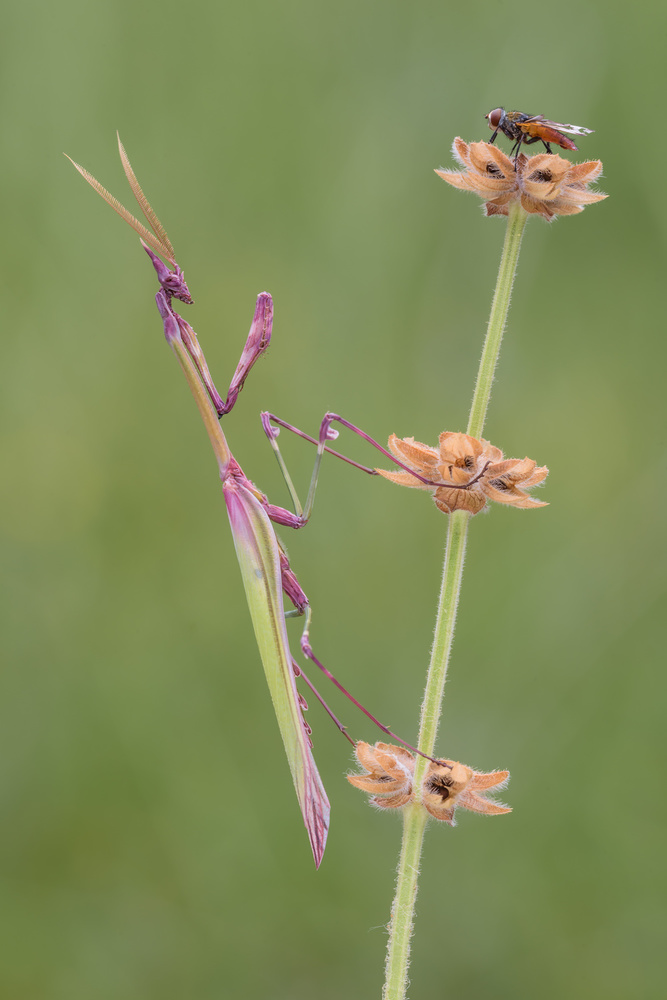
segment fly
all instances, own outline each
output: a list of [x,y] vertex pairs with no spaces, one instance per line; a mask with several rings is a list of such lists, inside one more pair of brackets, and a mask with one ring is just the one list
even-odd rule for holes
[[563,133],[575,135],[590,135],[594,130],[575,125],[558,123],[550,120],[541,115],[529,115],[516,111],[507,112],[502,108],[496,108],[485,116],[489,123],[489,127],[494,130],[490,142],[494,142],[500,131],[514,143],[510,155],[515,154],[516,164],[522,145],[531,145],[541,140],[548,154],[552,154],[551,143],[565,149],[577,150],[577,145]]

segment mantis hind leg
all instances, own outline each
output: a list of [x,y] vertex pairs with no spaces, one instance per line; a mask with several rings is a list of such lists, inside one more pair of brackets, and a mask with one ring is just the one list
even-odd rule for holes
[[[306,524],[311,514],[321,460],[325,451],[371,475],[376,475],[375,470],[362,465],[330,448],[326,443],[336,437],[331,431],[331,423],[337,422],[353,431],[394,462],[423,482],[428,482],[399,460],[364,432],[335,413],[328,412],[322,420],[318,439],[312,437],[269,413],[264,412],[262,416],[262,424],[274,450],[295,506],[295,514],[264,502],[265,509],[269,517],[277,523],[299,529]],[[284,548],[280,544],[280,564],[282,589],[293,605],[293,609],[283,613],[285,618],[306,617],[300,644],[303,655],[314,664],[338,689],[352,703],[387,736],[413,752],[435,761],[401,738],[369,712],[336,678],[315,655],[310,642],[310,627],[312,612],[308,599],[291,568]],[[315,445],[318,449],[306,504],[302,508],[276,441],[277,431],[281,428],[285,428]],[[295,676],[301,675],[341,732],[354,744],[345,727],[336,717],[314,686],[303,673],[298,665],[294,663]]]
[[[372,722],[386,735],[411,751],[432,761],[438,763],[436,759],[428,756],[398,736],[368,711],[337,679],[315,656],[311,646],[309,636],[312,613],[309,604],[305,609],[305,623],[301,640],[301,649],[304,656],[317,666],[317,667],[336,687],[352,703]],[[338,727],[350,741],[354,743],[346,732],[346,727],[342,727],[321,698],[319,694],[310,682],[306,681],[313,692],[323,705]]]

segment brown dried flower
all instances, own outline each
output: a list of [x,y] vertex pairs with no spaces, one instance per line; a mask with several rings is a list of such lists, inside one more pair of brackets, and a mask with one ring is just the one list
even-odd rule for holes
[[569,215],[579,213],[589,204],[605,199],[607,194],[588,190],[588,186],[602,174],[602,161],[590,161],[575,165],[555,154],[540,154],[530,157],[520,154],[516,160],[510,158],[490,143],[481,142],[467,143],[457,136],[453,145],[453,155],[466,170],[435,170],[437,174],[454,187],[475,193],[485,200],[485,215],[508,215],[510,203],[519,202],[527,213],[540,215],[549,221],[559,215]]
[[436,819],[455,825],[454,813],[458,806],[478,813],[489,815],[497,815],[512,812],[511,808],[486,797],[479,793],[495,787],[499,789],[505,786],[509,779],[509,771],[478,772],[467,766],[454,761],[442,760],[439,764],[431,763],[424,780],[422,791],[422,803],[429,813]]
[[400,439],[392,434],[387,446],[399,462],[429,482],[424,482],[407,471],[396,472],[376,469],[377,473],[396,484],[431,491],[437,507],[446,514],[461,509],[475,515],[486,506],[488,500],[521,508],[541,507],[547,504],[531,497],[526,491],[542,482],[548,474],[547,467],[537,467],[535,462],[529,459],[503,459],[503,452],[485,440],[478,440],[464,433],[444,432],[439,436],[439,448],[433,448],[416,441],[411,437]]
[[373,746],[359,741],[355,746],[355,753],[360,764],[368,773],[364,775],[348,775],[348,781],[356,787],[373,795],[371,802],[380,808],[396,808],[406,805],[412,797],[415,760],[413,755],[403,747],[378,742]]
[[[451,760],[430,761],[421,790],[421,803],[432,816],[451,825],[455,824],[454,814],[457,807],[488,815],[508,813],[511,809],[486,797],[480,793],[494,787],[504,787],[509,778],[509,771],[499,771],[488,773],[478,772],[467,766]],[[375,744],[357,743],[355,751],[360,764],[369,773],[348,775],[348,779],[354,786],[372,794],[371,803],[381,808],[397,808],[407,805],[414,797],[413,781],[416,758],[403,747],[382,743]]]

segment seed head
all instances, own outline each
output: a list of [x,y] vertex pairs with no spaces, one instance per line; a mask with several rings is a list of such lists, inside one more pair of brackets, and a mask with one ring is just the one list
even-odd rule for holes
[[422,477],[418,479],[408,471],[395,472],[377,469],[378,474],[399,485],[431,491],[437,507],[445,513],[463,509],[474,515],[484,509],[488,500],[525,509],[547,505],[533,498],[526,491],[542,482],[548,474],[547,467],[537,467],[535,461],[528,459],[503,459],[503,452],[484,439],[478,440],[464,433],[444,432],[439,436],[439,448],[433,448],[416,441],[411,437],[400,439],[394,434],[389,438],[388,448],[399,461]]
[[602,174],[602,161],[590,161],[575,165],[555,154],[540,154],[530,157],[520,154],[516,160],[510,158],[492,144],[483,142],[466,143],[458,136],[453,143],[453,156],[465,169],[461,171],[437,169],[436,173],[454,187],[475,193],[485,200],[485,215],[508,215],[510,204],[519,202],[527,213],[539,215],[551,222],[556,216],[578,214],[588,205],[607,198],[606,193],[589,190],[589,185]]
[[373,746],[359,741],[355,747],[355,753],[360,764],[369,773],[358,775],[347,775],[349,782],[362,790],[372,794],[371,803],[381,808],[396,808],[406,805],[412,798],[415,757],[403,747],[378,742]]
[[[508,813],[511,809],[480,794],[493,787],[504,788],[509,778],[509,771],[479,772],[458,762],[444,759],[430,762],[422,784],[419,799],[430,815],[451,825],[455,825],[454,813],[457,807],[488,815]],[[415,799],[414,784],[415,756],[402,747],[378,742],[374,746],[359,742],[355,749],[358,761],[367,773],[348,775],[348,781],[356,787],[371,794],[371,804],[380,808],[401,808]]]

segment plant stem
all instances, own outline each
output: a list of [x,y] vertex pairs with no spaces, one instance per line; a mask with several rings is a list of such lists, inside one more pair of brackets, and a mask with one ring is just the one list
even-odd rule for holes
[[[470,515],[458,510],[449,516],[441,589],[425,694],[422,704],[418,747],[429,756],[433,756],[442,707],[442,703],[457,614]],[[420,757],[416,760],[414,781],[415,799],[404,811],[403,840],[398,868],[396,892],[392,909],[383,1000],[405,1000],[419,867],[427,815],[419,801],[422,783],[428,764],[426,758]],[[485,343],[480,362],[467,430],[471,436],[479,438],[482,433],[504,329],[527,215],[519,204],[511,206]]]
[[[448,661],[452,643],[463,568],[470,515],[462,510],[449,516],[442,583],[434,638],[421,714],[419,748],[429,756],[433,755],[440,714]],[[420,804],[419,795],[423,778],[429,762],[424,757],[418,757],[415,769],[414,787],[416,792],[414,803],[404,810],[403,840],[398,869],[397,887],[392,912],[386,970],[386,986],[383,994],[384,1000],[402,1000],[405,996],[420,859],[427,814]]]
[[414,904],[416,899],[420,859],[427,814],[420,804],[412,803],[404,809],[404,826],[395,897],[392,908],[389,943],[385,970],[386,978],[383,994],[383,1000],[401,1000],[405,995],[410,954],[410,946],[413,929]]
[[[437,616],[426,687],[422,704],[418,748],[429,756],[433,756],[439,721],[449,658],[452,646],[463,571],[470,514],[465,511],[457,511],[449,516],[442,580]],[[417,788],[429,762],[422,756],[418,762],[421,772],[414,775]]]
[[480,362],[468,424],[467,433],[473,437],[480,438],[482,434],[492,386],[508,312],[512,290],[524,228],[528,216],[519,203],[513,203],[510,207],[505,239],[486,337]]

